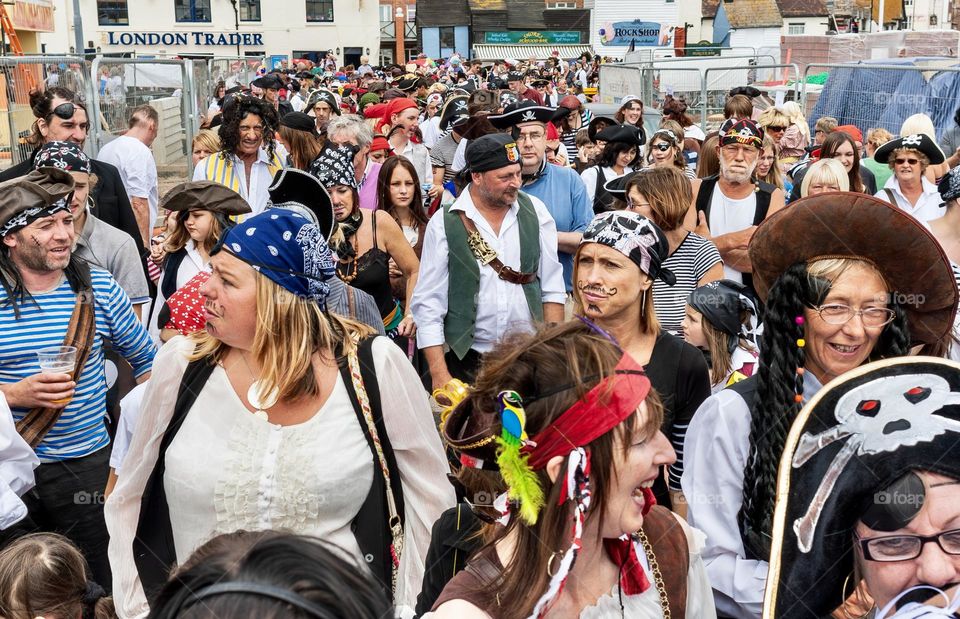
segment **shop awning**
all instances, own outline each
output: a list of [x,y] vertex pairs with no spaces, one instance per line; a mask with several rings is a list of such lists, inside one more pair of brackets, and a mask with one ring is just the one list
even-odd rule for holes
[[540,60],[544,60],[550,57],[553,51],[558,51],[562,59],[578,58],[582,53],[588,52],[593,56],[593,51],[591,45],[524,45],[520,44],[512,45],[478,44],[472,47],[473,53],[472,58],[479,60],[499,60],[506,59],[525,60],[531,57]]

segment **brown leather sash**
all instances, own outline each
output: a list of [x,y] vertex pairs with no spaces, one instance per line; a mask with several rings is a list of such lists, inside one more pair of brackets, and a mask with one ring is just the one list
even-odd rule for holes
[[687,594],[687,580],[689,568],[689,544],[684,529],[671,512],[662,506],[654,506],[644,518],[643,529],[648,538],[656,556],[667,593],[671,616],[679,618],[685,617]]
[[[72,346],[77,348],[76,364],[73,373],[73,381],[79,384],[80,378],[86,361],[92,348],[95,329],[95,317],[93,293],[91,289],[85,289],[78,293],[76,302],[62,346]],[[17,431],[30,446],[35,448],[43,439],[46,434],[56,423],[65,408],[33,408],[16,425]]]
[[[478,230],[472,221],[467,217],[463,211],[456,211],[468,234],[468,240],[471,250],[482,264],[491,266],[501,279],[510,283],[521,285],[528,284],[536,280],[538,276],[537,272],[523,273],[503,264],[497,256],[496,252],[483,241]],[[475,243],[471,242],[474,238],[478,240],[477,245],[482,244],[483,248],[475,247]]]

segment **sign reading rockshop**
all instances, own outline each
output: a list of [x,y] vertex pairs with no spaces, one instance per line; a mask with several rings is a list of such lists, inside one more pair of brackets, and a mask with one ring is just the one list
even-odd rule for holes
[[666,45],[670,35],[668,26],[660,23],[637,20],[618,22],[605,22],[599,30],[601,44],[605,46],[626,46],[632,44],[636,47],[662,46]]
[[189,45],[202,46],[237,46],[264,47],[263,35],[258,33],[174,32],[127,32],[107,31],[107,45],[118,46],[185,46]]

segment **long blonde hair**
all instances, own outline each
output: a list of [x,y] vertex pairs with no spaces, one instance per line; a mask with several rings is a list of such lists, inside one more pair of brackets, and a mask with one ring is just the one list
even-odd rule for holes
[[[313,353],[327,351],[335,355],[346,354],[354,351],[358,340],[373,334],[373,330],[366,325],[332,313],[322,311],[315,301],[292,293],[261,274],[256,273],[256,329],[251,352],[261,369],[259,398],[264,398],[275,389],[281,400],[294,400],[306,396],[314,397],[319,394],[319,386],[316,381],[311,358]],[[221,361],[229,350],[228,346],[205,331],[192,335],[197,347],[189,357],[191,361],[206,357]]]
[[[191,239],[190,235],[185,224],[185,220],[188,215],[189,211],[183,211],[176,216],[176,225],[164,244],[164,251],[169,254],[177,251],[185,247]],[[211,216],[211,227],[208,236],[200,244],[206,252],[211,251],[216,242],[225,231],[220,219],[211,211],[207,211]]]
[[804,136],[806,142],[809,143],[811,138],[810,134],[809,125],[805,117],[799,104],[795,101],[788,101],[783,104],[780,109],[786,115],[789,120],[791,125],[796,125]]

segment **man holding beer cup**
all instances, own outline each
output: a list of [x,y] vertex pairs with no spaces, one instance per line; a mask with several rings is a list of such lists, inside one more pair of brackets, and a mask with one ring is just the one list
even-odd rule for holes
[[[111,581],[106,551],[108,538],[103,518],[103,493],[107,482],[110,438],[105,424],[107,386],[104,370],[103,346],[107,342],[130,363],[139,382],[148,378],[156,348],[134,313],[127,295],[108,272],[71,255],[76,239],[70,206],[74,183],[70,173],[51,167],[42,167],[28,175],[0,183],[0,334],[0,389],[22,439],[32,447],[40,462],[34,473],[36,486],[21,497],[28,513],[22,520],[0,532],[0,547],[14,537],[37,530],[63,532],[77,544],[90,563],[94,580],[108,588]],[[5,473],[0,465],[0,482]]]

